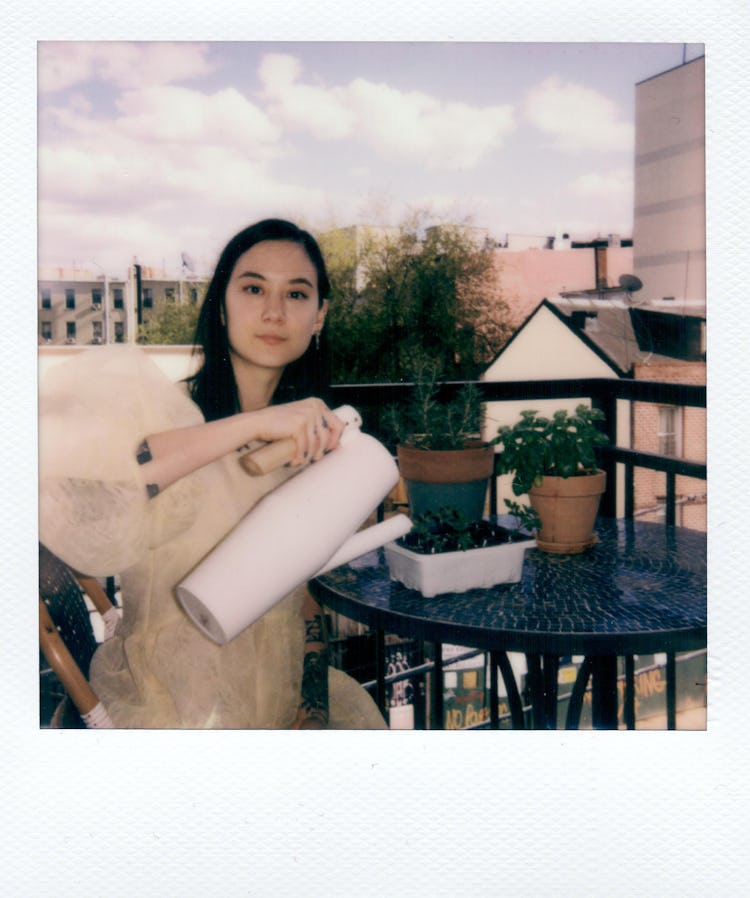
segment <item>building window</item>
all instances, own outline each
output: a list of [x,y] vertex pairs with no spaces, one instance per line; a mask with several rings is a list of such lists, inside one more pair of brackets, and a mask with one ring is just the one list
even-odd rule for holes
[[115,287],[113,291],[114,301],[114,309],[124,309],[124,303],[123,288]]
[[46,288],[41,290],[41,307],[44,309],[51,309],[51,290]]
[[103,325],[102,321],[92,321],[93,331],[93,342],[98,344],[103,342]]
[[75,309],[75,290],[71,288],[67,288],[65,291],[66,309],[72,310]]
[[52,322],[41,322],[41,336],[43,341],[47,342],[51,342],[52,338]]
[[100,288],[92,288],[92,308],[96,310],[100,310],[102,306],[102,292]]
[[197,304],[198,300],[198,291],[196,287],[191,287],[189,292],[190,300],[191,304]]
[[114,334],[116,343],[124,343],[124,322],[115,322],[114,327]]
[[76,322],[67,321],[66,324],[66,343],[76,343]]
[[152,288],[143,288],[143,308],[153,308],[153,292]]
[[165,288],[165,295],[167,302],[174,303],[175,301],[175,288]]
[[658,430],[658,453],[663,455],[680,457],[681,453],[680,409],[672,406],[659,407]]

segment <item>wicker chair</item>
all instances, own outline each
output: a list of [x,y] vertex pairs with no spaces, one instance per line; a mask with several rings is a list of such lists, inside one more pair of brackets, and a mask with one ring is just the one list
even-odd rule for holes
[[118,620],[118,612],[97,580],[75,573],[63,562],[45,547],[39,544],[39,620],[41,653],[65,690],[65,697],[53,715],[51,726],[68,728],[75,727],[107,728],[113,726],[109,716],[88,681],[90,662],[98,644],[94,635],[89,612],[84,599],[84,592],[104,619],[105,639],[112,635]]

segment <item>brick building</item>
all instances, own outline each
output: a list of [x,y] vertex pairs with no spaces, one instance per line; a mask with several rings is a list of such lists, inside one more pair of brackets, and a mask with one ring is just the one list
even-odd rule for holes
[[146,325],[150,316],[169,303],[198,303],[202,298],[208,280],[203,276],[172,277],[158,269],[142,266],[132,266],[125,276],[111,276],[104,272],[96,272],[83,268],[50,268],[40,270],[38,281],[38,342],[42,345],[92,345],[135,342],[139,319]]

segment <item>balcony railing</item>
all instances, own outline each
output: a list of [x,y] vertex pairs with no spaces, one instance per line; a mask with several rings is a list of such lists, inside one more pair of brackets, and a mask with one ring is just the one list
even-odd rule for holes
[[[644,452],[617,445],[617,402],[621,400],[706,409],[706,386],[622,379],[592,378],[545,381],[475,382],[486,402],[562,399],[587,399],[605,414],[604,430],[609,439],[609,445],[598,452],[601,465],[607,474],[607,489],[602,499],[599,513],[608,517],[617,517],[618,481],[616,471],[617,465],[624,465],[624,517],[633,517],[635,509],[634,496],[634,469],[640,467],[664,472],[666,477],[666,524],[674,525],[676,518],[676,476],[684,476],[706,480],[707,468],[705,463]],[[332,387],[333,400],[336,405],[351,404],[359,409],[372,432],[377,432],[377,411],[385,406],[408,400],[411,384],[346,384]],[[440,396],[447,399],[457,394],[465,382],[447,382],[441,386]],[[497,510],[496,479],[491,483],[490,508]]]

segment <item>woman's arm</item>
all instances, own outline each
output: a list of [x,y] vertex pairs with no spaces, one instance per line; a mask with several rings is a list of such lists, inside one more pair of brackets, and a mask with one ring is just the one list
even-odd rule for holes
[[329,718],[328,685],[328,651],[324,615],[321,607],[307,591],[301,612],[305,623],[305,649],[300,706],[292,729],[323,729],[327,727]]
[[292,436],[298,448],[290,465],[295,466],[320,459],[323,454],[337,446],[344,425],[322,400],[313,398],[291,403],[238,414],[215,421],[148,435],[137,449],[136,457],[142,468],[143,481],[149,496],[154,496],[174,482],[213,461],[253,441],[270,442]]

